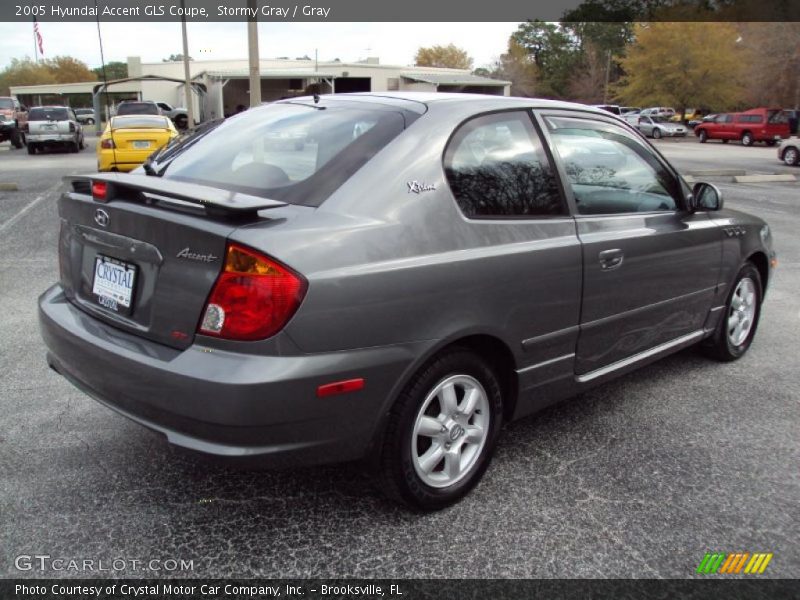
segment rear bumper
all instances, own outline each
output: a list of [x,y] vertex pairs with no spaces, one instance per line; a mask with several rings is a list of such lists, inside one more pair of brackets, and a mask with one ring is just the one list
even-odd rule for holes
[[[315,464],[360,459],[368,450],[394,388],[421,349],[415,344],[300,356],[262,356],[224,351],[201,346],[199,340],[183,352],[116,330],[81,311],[66,299],[60,286],[54,286],[39,298],[39,320],[50,366],[90,396],[127,417],[166,436],[170,443],[196,451],[223,456],[259,456],[271,465]],[[366,382],[362,391],[317,399],[318,385],[362,376]]]
[[76,141],[75,133],[29,133],[27,136],[28,143],[71,143]]
[[130,171],[142,165],[155,150],[140,151],[99,149],[98,154],[98,171],[105,172],[114,170],[126,172]]

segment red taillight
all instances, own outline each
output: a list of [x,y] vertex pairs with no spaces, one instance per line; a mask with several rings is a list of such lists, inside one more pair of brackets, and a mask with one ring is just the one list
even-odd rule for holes
[[107,200],[107,183],[103,181],[93,181],[91,188],[93,199],[104,202]]
[[207,303],[199,329],[200,333],[227,339],[244,340],[255,340],[267,338],[281,330],[298,308],[306,292],[306,282],[301,276],[271,259],[252,250],[233,244],[229,244],[226,253],[225,265],[215,284]]
[[114,149],[115,145],[113,139],[109,138],[108,138],[101,140],[100,147],[103,149]]

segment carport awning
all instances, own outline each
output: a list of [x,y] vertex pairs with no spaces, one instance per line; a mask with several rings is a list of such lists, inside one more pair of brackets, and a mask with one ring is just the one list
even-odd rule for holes
[[476,86],[492,86],[503,87],[507,85],[511,85],[511,81],[498,80],[470,74],[445,74],[423,73],[417,73],[403,72],[400,76],[411,81],[432,84],[437,86],[444,85],[458,85],[465,86],[469,85]]
[[[333,79],[337,77],[331,74],[318,72],[311,70],[304,70],[300,69],[296,70],[276,69],[271,70],[261,70],[260,75],[261,79],[291,79],[306,78]],[[222,79],[249,79],[249,70],[245,69],[239,69],[237,70],[230,70],[208,71],[206,75],[213,78]]]

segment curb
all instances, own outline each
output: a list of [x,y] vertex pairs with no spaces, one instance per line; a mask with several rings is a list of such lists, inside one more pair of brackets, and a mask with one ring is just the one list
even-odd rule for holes
[[773,182],[792,182],[797,181],[796,176],[791,174],[756,174],[752,175],[742,175],[733,177],[736,183],[750,183]]

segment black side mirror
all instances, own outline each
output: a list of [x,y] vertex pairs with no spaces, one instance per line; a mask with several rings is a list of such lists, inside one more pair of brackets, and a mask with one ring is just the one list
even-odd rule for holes
[[693,187],[690,199],[690,209],[693,211],[699,210],[710,211],[717,211],[722,209],[723,205],[723,199],[721,191],[715,185],[705,182],[697,182]]

